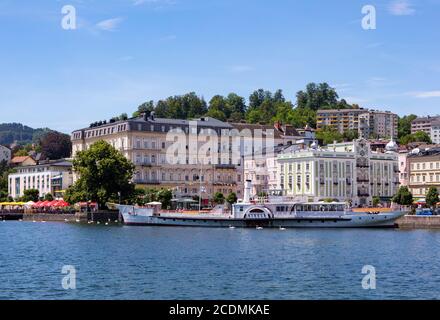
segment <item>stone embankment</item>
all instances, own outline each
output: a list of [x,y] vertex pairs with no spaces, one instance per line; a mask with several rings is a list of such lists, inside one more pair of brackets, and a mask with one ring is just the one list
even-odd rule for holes
[[396,222],[399,228],[406,229],[440,229],[440,216],[421,216],[411,215],[407,215],[397,220]]

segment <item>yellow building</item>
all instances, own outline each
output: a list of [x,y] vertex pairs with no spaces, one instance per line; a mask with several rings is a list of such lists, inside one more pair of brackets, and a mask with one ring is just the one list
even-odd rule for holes
[[440,148],[433,148],[424,150],[414,149],[408,156],[408,167],[410,180],[409,181],[409,188],[415,198],[424,198],[427,192],[430,187],[436,187],[440,193]]

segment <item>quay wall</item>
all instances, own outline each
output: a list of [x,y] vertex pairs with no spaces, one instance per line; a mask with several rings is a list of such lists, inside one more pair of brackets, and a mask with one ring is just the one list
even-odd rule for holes
[[399,228],[406,229],[440,229],[440,216],[421,216],[411,215],[407,215],[397,220],[396,223],[397,224]]
[[72,222],[76,221],[75,214],[58,214],[38,213],[33,213],[31,214],[24,214],[23,217],[23,221],[40,221],[61,222],[65,222],[65,220],[69,220],[67,221]]
[[19,214],[10,214],[6,215],[6,214],[0,216],[1,220],[17,220],[21,219],[24,221],[36,221],[59,222],[65,222],[66,220],[69,222],[74,222],[78,220],[81,222],[86,222],[90,221],[97,222],[105,222],[109,221],[113,222],[119,220],[119,212],[111,211],[99,211],[93,213],[79,212],[72,214],[65,214],[43,213],[26,213],[18,215]]

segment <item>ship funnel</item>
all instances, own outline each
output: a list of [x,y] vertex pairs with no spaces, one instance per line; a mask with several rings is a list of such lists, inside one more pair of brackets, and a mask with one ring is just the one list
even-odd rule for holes
[[252,184],[251,180],[246,180],[244,186],[244,197],[243,202],[246,203],[250,203],[250,197],[252,188]]

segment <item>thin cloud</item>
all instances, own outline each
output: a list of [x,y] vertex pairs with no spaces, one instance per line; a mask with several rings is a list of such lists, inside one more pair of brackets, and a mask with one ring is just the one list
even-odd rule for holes
[[96,26],[99,29],[103,31],[113,31],[117,29],[120,24],[123,20],[123,18],[114,18],[112,19],[108,19],[97,23]]
[[120,61],[125,61],[123,62],[127,61],[130,61],[134,59],[134,57],[132,56],[124,56],[122,57],[121,57],[117,60]]
[[229,71],[236,73],[243,73],[253,71],[254,69],[253,67],[246,65],[234,65],[236,66],[231,66],[227,69],[229,69]]
[[440,97],[440,90],[436,90],[438,91],[427,91],[411,92],[408,94],[416,98],[420,98],[424,99],[429,98],[436,98]]
[[393,15],[400,16],[411,15],[415,14],[416,10],[412,7],[411,3],[407,0],[396,0],[392,2],[391,2],[388,8],[389,12]]
[[365,103],[369,101],[370,100],[358,97],[350,96],[348,96],[343,98],[345,100],[349,103],[354,104],[361,104]]
[[134,6],[139,6],[145,4],[151,4],[160,5],[168,4],[172,4],[176,3],[172,0],[134,0],[133,3]]

